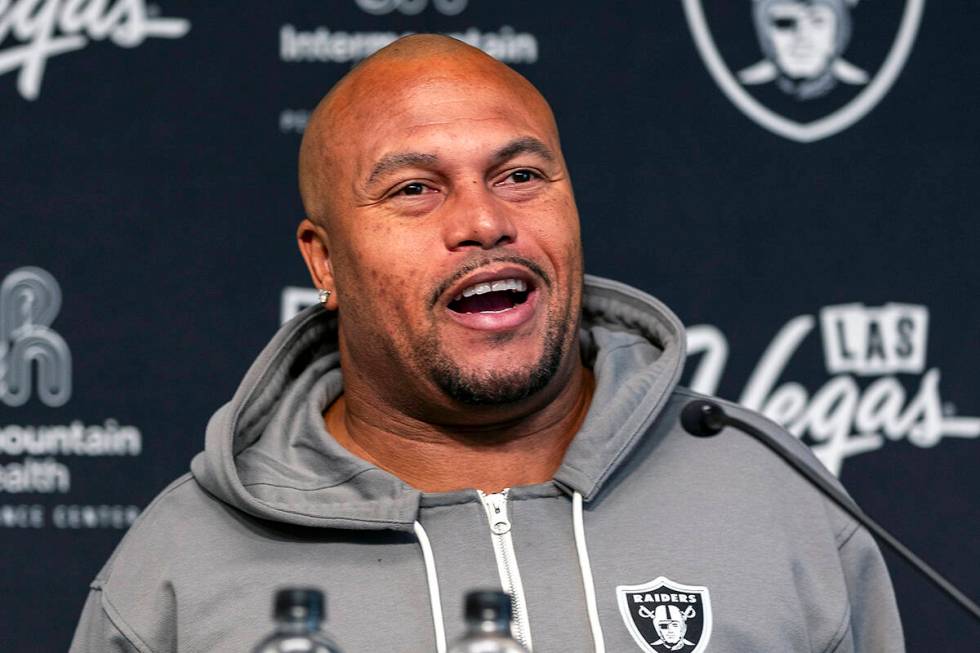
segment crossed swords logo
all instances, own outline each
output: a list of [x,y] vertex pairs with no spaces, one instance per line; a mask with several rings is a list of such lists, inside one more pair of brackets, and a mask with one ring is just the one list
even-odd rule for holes
[[[648,609],[645,605],[644,605],[639,608],[638,613],[641,617],[655,621],[655,616],[653,612]],[[681,613],[681,614],[685,621],[695,617],[697,613],[693,607],[694,606],[688,606],[685,611]]]

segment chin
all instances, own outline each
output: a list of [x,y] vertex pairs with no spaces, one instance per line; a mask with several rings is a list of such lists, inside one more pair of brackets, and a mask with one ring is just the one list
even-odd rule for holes
[[518,403],[530,398],[537,394],[547,386],[553,376],[551,370],[534,369],[534,370],[521,369],[514,371],[498,371],[475,374],[457,373],[440,374],[436,376],[436,382],[448,397],[459,403],[472,406],[501,406]]
[[[447,396],[460,404],[476,406],[499,406],[521,402],[536,395],[546,388],[559,370],[562,358],[560,348],[549,348],[532,363],[520,365],[483,366],[479,369],[467,369],[445,361],[430,361],[429,369],[430,375]],[[513,362],[516,358],[508,356],[508,360]]]

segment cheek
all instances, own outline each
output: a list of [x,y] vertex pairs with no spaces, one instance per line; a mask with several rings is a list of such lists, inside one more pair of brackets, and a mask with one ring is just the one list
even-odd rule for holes
[[530,217],[527,228],[538,244],[552,260],[556,268],[574,271],[581,268],[581,242],[579,220],[576,207],[571,197],[562,196],[550,198],[539,206],[540,210]]
[[556,192],[543,197],[520,208],[525,227],[534,231],[546,231],[559,238],[566,238],[577,234],[579,222],[577,209],[573,198],[569,192]]
[[377,319],[377,313],[404,313],[411,305],[419,303],[417,297],[425,285],[424,274],[418,263],[427,259],[406,234],[397,234],[390,227],[379,227],[349,240],[350,248],[337,255],[337,266],[335,270],[341,295],[349,311],[366,314],[373,319]]

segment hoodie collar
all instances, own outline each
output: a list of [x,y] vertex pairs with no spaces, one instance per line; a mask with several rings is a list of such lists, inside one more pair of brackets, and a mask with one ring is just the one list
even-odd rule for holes
[[[283,326],[249,369],[232,400],[217,411],[208,424],[204,451],[195,457],[190,468],[200,484],[223,501],[263,519],[317,527],[412,530],[423,494],[394,476],[351,454],[324,431],[323,412],[342,392],[335,314],[314,305]],[[685,356],[684,333],[680,321],[659,301],[622,283],[586,275],[583,302],[582,355],[595,372],[596,386],[590,410],[554,479],[565,491],[579,491],[587,501],[593,498],[653,423],[677,382]]]
[[568,490],[580,492],[586,501],[593,499],[610,476],[621,464],[656,419],[679,380],[686,355],[685,332],[680,320],[660,301],[643,292],[618,282],[587,274],[583,302],[583,324],[581,338],[584,362],[593,369],[596,385],[589,411],[555,476],[555,481]]

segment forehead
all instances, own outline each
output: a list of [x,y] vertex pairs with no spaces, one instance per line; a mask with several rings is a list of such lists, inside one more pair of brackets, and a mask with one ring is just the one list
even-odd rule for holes
[[479,149],[495,140],[506,141],[518,136],[533,136],[557,149],[557,133],[548,108],[541,97],[505,79],[485,74],[427,74],[421,70],[405,70],[402,65],[376,72],[353,90],[333,119],[332,139],[337,150],[348,159],[374,159],[391,151],[411,146],[415,149],[422,145],[438,149]]

